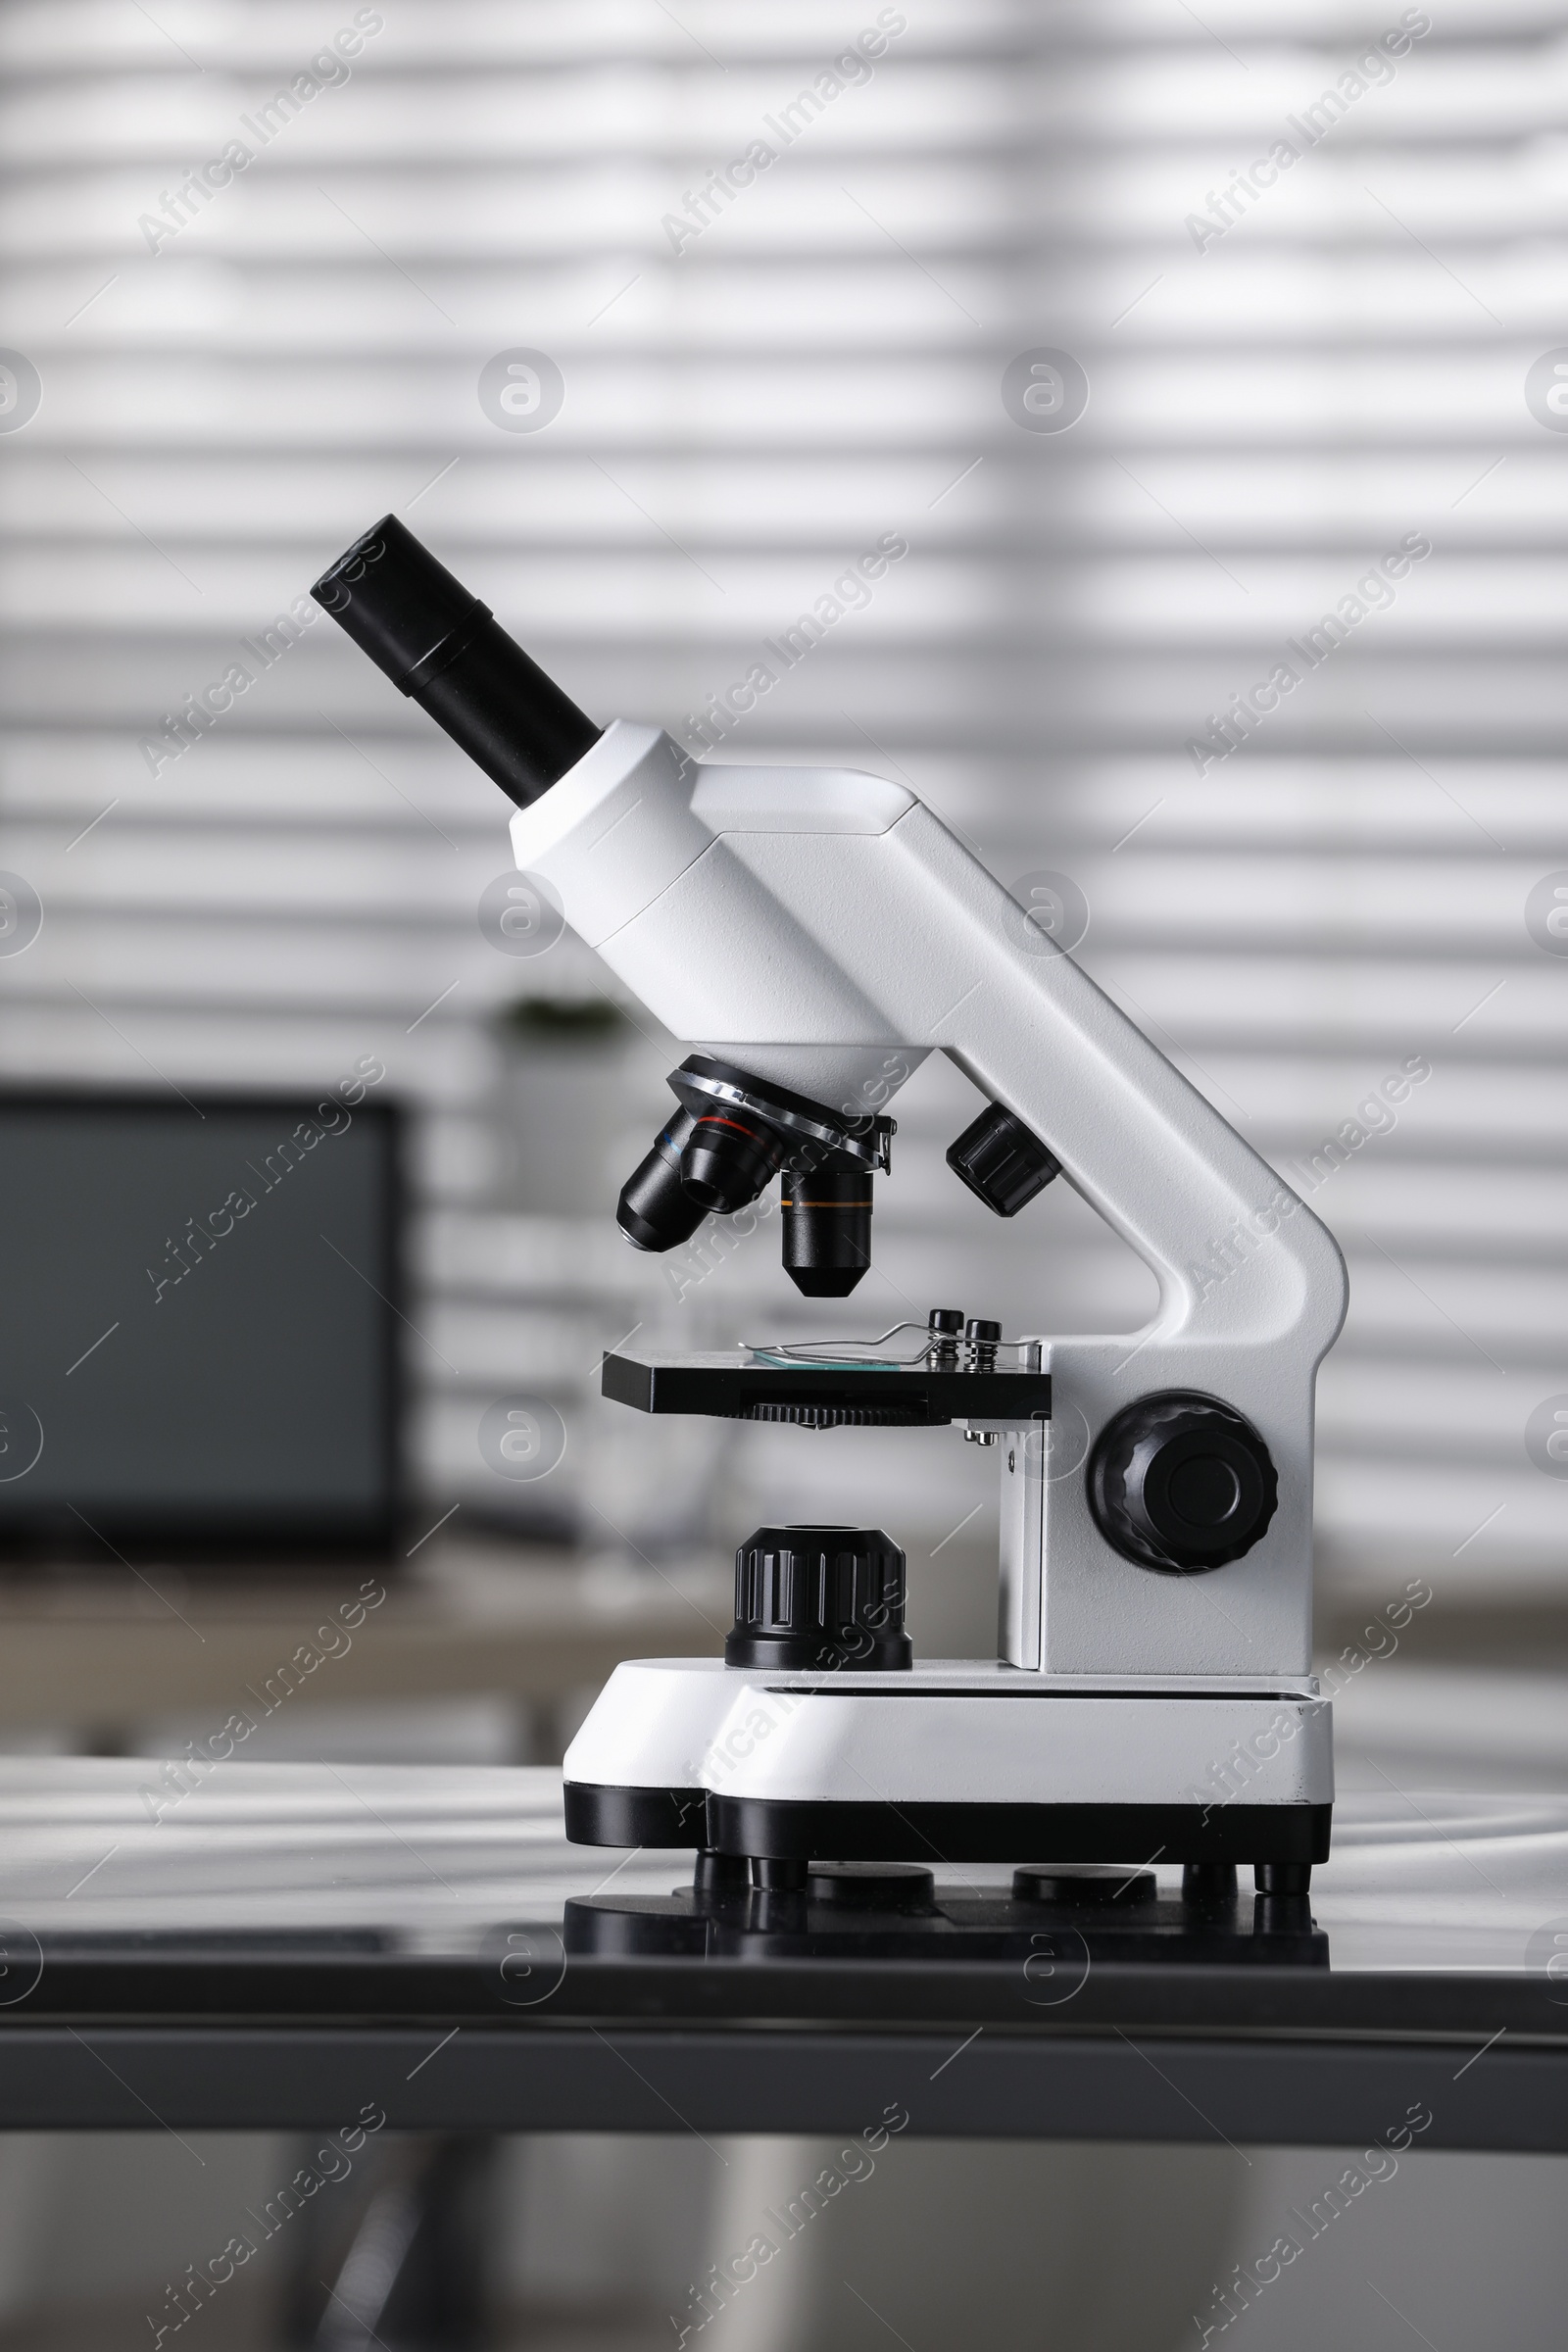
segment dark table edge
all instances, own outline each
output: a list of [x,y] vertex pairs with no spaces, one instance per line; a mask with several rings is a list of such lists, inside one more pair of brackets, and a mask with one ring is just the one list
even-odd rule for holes
[[1092,1964],[1081,1937],[1060,1941],[1052,1959],[978,1963],[783,1958],[760,1963],[694,1957],[589,1957],[564,1951],[555,1930],[531,1928],[528,1963],[519,1970],[504,1942],[468,1958],[430,1960],[357,1953],[272,1961],[214,1954],[150,1959],[136,1952],[34,1960],[32,1979],[0,2002],[0,2051],[15,2034],[40,2027],[149,2027],[173,2033],[207,2028],[372,2030],[400,2026],[492,2025],[521,2031],[622,2021],[660,2030],[723,2033],[738,2025],[790,2037],[803,2027],[909,2033],[987,2030],[1198,2033],[1217,2041],[1256,2034],[1485,2039],[1499,2029],[1568,2044],[1568,1994],[1543,1973],[1345,1971],[1256,1962],[1243,1966]]
[[28,2025],[0,2034],[0,2130],[341,2132],[379,2116],[389,2130],[838,2135],[905,2130],[915,2136],[1337,2146],[1568,2153],[1568,2048],[1546,2043],[1386,2041],[1075,2033],[696,2030],[563,2024],[547,2034],[466,2022],[454,2027]]

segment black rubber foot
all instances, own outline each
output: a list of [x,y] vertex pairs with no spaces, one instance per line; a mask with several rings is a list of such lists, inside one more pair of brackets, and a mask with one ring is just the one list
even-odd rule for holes
[[751,1867],[754,1886],[760,1891],[772,1894],[806,1894],[808,1877],[808,1864],[804,1860],[782,1860],[758,1857],[753,1859]]
[[1130,1907],[1155,1901],[1158,1886],[1152,1873],[1107,1866],[1024,1865],[1012,1872],[1011,1894],[1014,1902],[1038,1902],[1085,1907]]
[[1189,1903],[1212,1903],[1235,1901],[1238,1889],[1237,1870],[1233,1862],[1199,1861],[1186,1863],[1183,1871],[1182,1899]]
[[1259,1863],[1254,1866],[1254,1886],[1258,1894],[1276,1897],[1304,1897],[1310,1892],[1311,1863],[1284,1862]]
[[697,1853],[694,1869],[693,1886],[695,1891],[715,1894],[722,1892],[743,1892],[750,1885],[750,1870],[746,1858],[721,1854],[708,1850],[702,1850]]
[[840,1912],[878,1913],[934,1913],[934,1873],[923,1866],[902,1863],[848,1864],[823,1862],[808,1865],[808,1895],[811,1903]]

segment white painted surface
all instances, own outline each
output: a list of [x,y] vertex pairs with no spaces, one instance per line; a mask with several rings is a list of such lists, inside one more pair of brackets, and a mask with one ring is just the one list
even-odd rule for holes
[[770,1801],[1105,1803],[1328,1803],[1333,1797],[1331,1708],[1310,1681],[1218,1688],[1168,1677],[1152,1689],[1148,1680],[1023,1675],[996,1664],[941,1660],[900,1675],[782,1675],[727,1668],[715,1660],[634,1661],[618,1667],[565,1755],[565,1780],[612,1787],[682,1787]]
[[[1279,1472],[1279,1505],[1270,1528],[1245,1558],[1201,1577],[1159,1577],[1118,1557],[1094,1527],[1081,1475],[1054,1480],[1038,1558],[1015,1538],[1003,1624],[1010,1662],[1067,1673],[1299,1675],[1310,1662],[1313,1390],[1316,1368],[1344,1321],[1347,1279],[1334,1239],[1225,1121],[1074,962],[1031,926],[1019,905],[922,803],[876,778],[769,768],[757,786],[743,772],[702,768],[658,730],[617,720],[553,793],[513,820],[515,858],[557,890],[567,918],[674,1035],[841,1105],[881,1107],[897,1091],[897,1055],[940,1049],[1052,1145],[1070,1182],[1155,1273],[1161,1302],[1141,1335],[1048,1337],[1058,1417],[1080,1414],[1093,1434],[1131,1399],[1158,1389],[1191,1388],[1224,1397],[1261,1432]],[[1216,1250],[1243,1226],[1255,1237],[1222,1280],[1207,1278]]]

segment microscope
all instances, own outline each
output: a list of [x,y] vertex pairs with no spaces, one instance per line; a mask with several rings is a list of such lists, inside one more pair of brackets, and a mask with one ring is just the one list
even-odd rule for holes
[[695,1886],[795,1896],[848,1868],[1035,1863],[1091,1878],[1180,1863],[1188,1902],[1224,1899],[1249,1862],[1261,1896],[1298,1900],[1328,1850],[1333,1791],[1331,1709],[1311,1676],[1313,1383],[1347,1310],[1346,1268],[1328,1230],[910,789],[863,772],[700,763],[658,726],[621,719],[598,729],[396,517],[386,516],[325,572],[314,593],[354,641],[512,797],[514,857],[639,1002],[693,1050],[670,1077],[673,1110],[619,1199],[618,1224],[637,1250],[665,1251],[780,1180],[784,1266],[805,1297],[847,1297],[869,1263],[872,1187],[891,1159],[889,1102],[931,1052],[944,1052],[974,1084],[982,1107],[946,1155],[957,1179],[1009,1221],[1059,1175],[1154,1271],[1160,1303],[1146,1330],[1106,1336],[1016,1335],[950,1308],[873,1341],[606,1358],[604,1394],[645,1412],[695,1412],[816,1429],[957,1427],[996,1455],[1001,1482],[1000,1636],[993,1659],[919,1660],[905,1629],[905,1554],[881,1529],[808,1525],[759,1528],[737,1552],[736,1615],[723,1657],[634,1661],[617,1666],[564,1758],[566,1834],[582,1844],[695,1848]]

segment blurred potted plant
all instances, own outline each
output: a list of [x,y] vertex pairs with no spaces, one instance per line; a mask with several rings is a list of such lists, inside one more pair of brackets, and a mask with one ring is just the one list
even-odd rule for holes
[[609,999],[526,996],[502,1008],[496,1025],[501,1048],[498,1087],[499,1197],[509,1206],[538,1215],[586,1216],[612,1211],[625,1172],[614,1155],[627,1127],[623,1078],[638,1034],[623,1011]]

